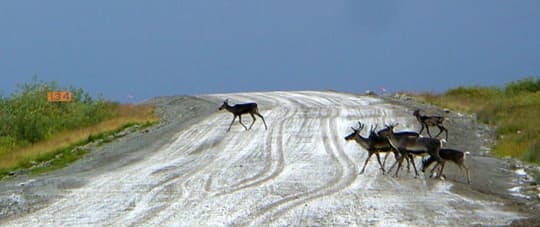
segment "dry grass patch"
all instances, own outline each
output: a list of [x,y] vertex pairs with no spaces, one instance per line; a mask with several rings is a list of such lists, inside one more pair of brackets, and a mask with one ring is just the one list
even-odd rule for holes
[[151,124],[156,123],[160,120],[154,114],[154,107],[145,105],[115,105],[111,107],[112,117],[109,119],[92,126],[71,130],[64,131],[53,135],[49,139],[26,146],[17,148],[11,151],[0,153],[0,169],[9,170],[15,169],[19,167],[24,167],[30,165],[27,163],[35,162],[53,156],[64,148],[71,147],[84,144],[91,141],[93,136],[115,131],[123,128],[129,125],[138,124]]

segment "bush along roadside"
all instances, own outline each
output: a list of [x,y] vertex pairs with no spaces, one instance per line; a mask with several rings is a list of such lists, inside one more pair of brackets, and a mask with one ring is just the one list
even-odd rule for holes
[[[49,139],[59,132],[74,129],[91,126],[113,117],[113,110],[117,104],[107,101],[102,98],[93,98],[86,92],[82,89],[73,87],[65,88],[58,86],[56,82],[47,83],[34,78],[33,82],[22,85],[19,85],[17,90],[10,97],[4,97],[0,96],[0,152],[6,152],[18,147],[31,145],[41,141]],[[68,102],[48,102],[48,93],[54,91],[62,91],[71,92],[72,96],[72,101]]]
[[[94,98],[82,89],[71,87],[61,87],[55,82],[43,82],[34,77],[32,82],[17,86],[17,91],[7,97],[0,95],[0,177],[13,174],[20,170],[32,168],[32,172],[38,172],[61,168],[89,152],[85,149],[75,149],[86,144],[95,142],[104,143],[118,137],[117,133],[132,127],[143,128],[158,122],[159,118],[155,115],[153,106],[121,104],[109,101],[102,98]],[[72,94],[70,102],[50,102],[49,92],[64,91]]]

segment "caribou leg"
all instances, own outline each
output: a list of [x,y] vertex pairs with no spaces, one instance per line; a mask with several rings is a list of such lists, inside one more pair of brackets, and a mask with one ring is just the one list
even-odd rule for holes
[[383,168],[385,167],[386,161],[389,155],[387,152],[385,155],[385,157],[382,164]]
[[436,161],[442,165],[442,167],[439,171],[439,174],[437,175],[441,176],[442,175],[442,171],[443,171],[445,161],[441,158],[439,153],[440,149],[440,145],[439,147],[436,147],[434,152],[429,154],[432,156],[436,159]]
[[445,133],[445,139],[448,140],[448,132],[446,128],[440,125],[437,125],[437,127],[438,127],[440,131],[439,134],[438,134],[434,137],[438,137],[441,133],[442,135],[443,130]]
[[362,169],[359,174],[363,174],[367,165],[368,162],[373,153],[369,152],[368,156],[365,161]]
[[365,161],[362,169],[359,174],[363,174],[367,165],[367,164],[369,161],[371,156],[374,154],[376,155],[377,159],[381,169],[383,172],[384,175],[385,171],[382,163],[381,162],[379,154],[379,152],[367,152],[369,153],[368,156]]
[[[417,173],[417,169],[415,165],[414,155],[410,154],[409,155],[408,159],[409,157],[409,159],[412,163],[412,165],[415,171],[415,175],[418,176],[419,176],[418,171]],[[407,167],[408,167],[408,171],[410,171],[409,164],[408,162]]]
[[[391,166],[386,172],[390,174],[393,169],[398,163],[400,159],[401,155],[398,154],[400,153],[394,153],[395,160],[393,164]],[[410,172],[410,162],[408,158],[406,158],[407,166]]]
[[381,169],[383,173],[384,176],[385,171],[384,166],[381,162],[379,152],[376,152],[376,156]]
[[421,124],[421,128],[419,132],[420,136],[423,131],[425,127],[424,124]]
[[398,164],[396,171],[394,175],[394,177],[398,177],[398,174],[402,164],[403,160],[403,159],[407,159],[407,154],[404,154],[406,153],[400,150],[400,157],[398,161],[397,160]]
[[253,119],[251,124],[249,128],[250,130],[254,124],[256,120],[256,119],[253,113],[250,113],[250,114],[252,118]]
[[268,128],[264,118],[260,113],[256,112],[254,113],[261,118],[264,124],[266,130]]
[[230,124],[227,130],[228,131],[230,131],[231,127],[235,120],[237,116],[235,114],[233,118],[233,119]]
[[431,170],[430,173],[430,177],[431,177],[435,176],[433,174],[436,168],[438,168],[440,164],[438,163],[437,162]]
[[470,184],[471,184],[470,176],[470,172],[468,167],[463,163],[462,166],[465,170],[467,179],[467,183]]
[[430,138],[431,137],[433,136],[431,135],[429,130],[429,126],[426,125],[426,130]]
[[239,122],[247,131],[248,129],[246,126],[246,125],[243,124],[241,119],[241,115],[237,116],[239,117]]

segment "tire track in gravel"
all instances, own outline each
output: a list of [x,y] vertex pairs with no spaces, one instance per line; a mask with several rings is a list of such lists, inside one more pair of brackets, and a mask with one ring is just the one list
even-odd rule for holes
[[[130,213],[134,203],[140,201],[139,198],[148,198],[153,196],[151,192],[161,189],[163,184],[182,176],[184,174],[170,173],[177,164],[172,165],[168,163],[178,163],[179,158],[175,157],[170,161],[171,154],[163,156],[173,149],[175,154],[185,152],[170,144],[164,146],[146,159],[131,165],[125,166],[109,173],[100,175],[94,179],[83,188],[73,190],[49,206],[34,213],[26,218],[21,218],[9,225],[36,223],[55,225],[61,224],[68,225],[78,223],[85,223],[86,221],[106,223],[119,219]],[[203,149],[207,145],[198,141],[191,141],[189,150]],[[197,132],[190,132],[188,129],[176,135],[179,136],[188,134],[196,136]],[[137,179],[149,177],[150,181],[142,182]],[[89,214],[81,216],[89,211],[94,211]],[[194,126],[189,129],[193,129],[202,126]],[[158,173],[157,177],[151,173]],[[127,194],[124,192],[132,192]]]
[[[260,186],[276,178],[283,170],[285,165],[283,147],[283,135],[284,125],[288,119],[297,114],[298,111],[295,108],[285,107],[285,117],[280,118],[277,129],[270,127],[271,131],[267,136],[265,140],[265,150],[270,154],[266,156],[268,165],[266,165],[264,169],[255,175],[230,186],[228,189],[224,189],[214,195],[216,196],[220,196],[233,193],[238,191]],[[282,103],[286,101],[285,99],[278,98],[264,94],[259,94],[260,96],[264,96],[269,99],[274,100],[274,103]],[[276,144],[277,146],[273,148],[272,144]],[[277,141],[273,143],[274,137]]]
[[[204,191],[210,193],[211,197],[216,195],[216,193],[211,193],[214,191],[223,191],[225,187],[223,188],[214,189],[212,188],[213,180],[218,179],[220,179],[211,174],[206,174],[208,175],[205,179],[204,188],[203,186]],[[246,147],[245,145],[249,144],[250,141],[253,141],[253,139],[246,138],[241,140],[245,141],[236,143],[233,147],[233,149],[226,149],[229,150],[238,150],[243,148]],[[213,169],[222,171],[223,169],[227,169],[225,165],[231,165],[237,161],[227,162],[225,159],[224,162],[220,162],[216,163],[217,164],[210,167]],[[273,131],[271,128],[269,133],[267,133],[267,137],[270,136]],[[228,141],[240,141],[237,139],[231,139]],[[236,156],[240,156],[244,154],[236,154]],[[267,165],[262,169],[268,169]],[[266,159],[269,159],[269,155],[265,155],[268,156]],[[252,137],[255,135],[249,135]],[[211,170],[207,172],[211,172],[213,170]],[[230,158],[228,159],[234,159],[232,158],[228,157]],[[266,143],[265,146],[266,148]],[[228,185],[227,188],[229,187]]]
[[[196,175],[206,171],[209,168],[214,168],[217,166],[212,164],[222,157],[222,152],[205,152],[208,151],[215,150],[219,147],[225,147],[219,150],[236,150],[247,145],[251,139],[240,139],[237,137],[254,137],[254,133],[233,133],[231,138],[226,138],[226,134],[221,135],[208,146],[203,145],[187,153],[192,154],[202,154],[198,161],[193,161],[190,163],[197,163],[194,167],[190,168],[188,173],[176,174],[168,177],[171,178],[154,190],[152,198],[145,201],[148,204],[152,203],[155,198],[160,199],[163,192],[167,192],[168,189],[180,184],[181,198],[174,198],[175,201],[185,201],[188,197],[191,202],[201,198],[194,198],[189,187],[190,183],[198,179],[193,179]],[[159,216],[158,214],[162,211],[174,205],[173,198],[168,198],[170,202],[159,207],[154,207],[144,215],[138,218],[133,218],[138,220],[132,223],[133,224],[142,224],[153,216]],[[216,129],[215,125],[216,122],[223,121],[223,117],[214,116],[214,119],[208,123],[202,124],[205,126],[205,130],[195,130],[201,133],[201,135],[194,138],[204,138],[212,129],[215,134],[220,134],[221,128]],[[204,177],[205,181],[202,188],[209,188],[211,183],[208,182],[212,179],[210,176]],[[225,148],[229,141],[240,141],[231,145],[232,147],[225,149]],[[179,139],[188,135],[190,136],[186,138],[193,136],[191,132],[180,134]],[[208,191],[206,191],[201,195],[208,195]],[[175,171],[179,171],[177,168]]]
[[[271,155],[267,155],[268,162],[272,163],[263,169],[270,169],[270,165],[274,167],[269,176],[262,178],[258,178],[252,177],[247,180],[244,180],[239,183],[233,184],[237,186],[229,190],[225,189],[220,192],[212,194],[207,194],[212,191],[212,180],[216,178],[212,174],[208,174],[202,188],[205,189],[206,199],[213,197],[236,192],[245,189],[258,186],[273,179],[279,175],[283,169],[284,162],[282,146],[278,147],[276,154],[279,158],[272,159]],[[254,133],[250,133],[250,138],[238,139],[234,138],[226,141],[241,141],[236,143],[235,143],[233,148],[228,148],[225,150],[236,150],[237,148],[241,148],[255,140],[253,137],[257,135]],[[270,133],[267,133],[267,143],[265,146],[271,146],[272,142],[271,139],[274,133],[274,128],[270,126]],[[245,96],[251,100],[252,96],[237,94],[229,94],[230,97],[241,97]],[[225,166],[218,161],[217,165],[212,165],[211,168],[218,169],[224,169],[219,166]],[[286,108],[286,112],[288,112],[291,117],[295,112],[289,113],[291,108]],[[184,182],[183,189],[187,188],[186,184],[189,183],[189,179]],[[267,170],[256,175],[261,176],[268,172]],[[283,123],[287,118],[287,117],[280,123],[282,131]],[[268,96],[268,98],[277,102],[275,98]],[[196,201],[196,199],[189,199],[192,203]],[[174,207],[176,204],[170,204],[169,207]],[[236,137],[239,136],[243,133],[237,133]],[[163,220],[169,219],[168,217],[164,217]],[[282,139],[280,135],[276,139]],[[195,173],[188,178],[192,178]],[[231,162],[222,162],[226,164]],[[237,154],[238,156],[243,154]],[[189,196],[189,193],[185,194]],[[187,196],[183,196],[184,199]],[[142,222],[137,224],[143,224]],[[201,172],[202,170],[196,171]]]
[[[125,215],[118,218],[109,224],[120,223],[128,224],[127,219],[131,225],[143,224],[144,221],[170,207],[169,201],[173,198],[164,195],[168,194],[171,190],[175,190],[180,196],[180,200],[189,197],[190,193],[186,186],[186,182],[194,175],[204,170],[204,168],[214,162],[217,156],[205,151],[212,150],[224,145],[224,136],[217,136],[212,142],[208,143],[202,142],[197,145],[193,146],[196,141],[192,141],[174,149],[177,150],[186,150],[186,154],[190,155],[197,154],[202,154],[198,158],[185,163],[179,166],[178,164],[168,166],[152,172],[151,175],[164,175],[165,178],[150,189],[140,201],[133,205],[137,207],[151,207],[150,211],[146,210],[139,210],[133,209],[133,212],[129,212]],[[209,123],[202,125],[205,127],[203,130],[193,127],[181,133],[177,136],[177,140],[181,138],[189,138],[193,137],[198,138],[206,135],[208,131],[214,129],[213,125],[221,119],[214,117]],[[191,170],[187,172],[180,171],[180,167],[191,163],[200,163],[195,169],[189,168]],[[149,204],[156,204],[156,202],[160,204],[156,207]],[[179,189],[174,189],[176,185],[180,185]],[[183,179],[185,183],[178,183],[182,181]]]
[[[204,174],[210,168],[218,169],[227,164],[230,164],[230,155],[220,153],[211,155],[210,161],[205,159],[202,163],[207,163],[196,165],[200,167],[183,176],[178,180],[182,183],[175,181],[170,184],[180,184],[182,189],[184,192],[181,198],[176,199],[158,211],[147,214],[148,217],[146,221],[136,223],[137,225],[146,224],[152,216],[162,216],[162,218],[166,220],[171,215],[159,215],[160,211],[164,210],[168,207],[173,207],[180,203],[197,203],[197,201],[201,201],[209,197],[213,196],[210,192],[212,181],[215,178],[208,174]],[[244,133],[243,127],[239,132],[233,134],[234,130],[226,134],[232,135],[232,138],[226,138],[226,135],[221,138],[219,142],[224,148],[219,150],[235,151],[245,147],[253,141],[257,134],[250,131]],[[200,187],[196,187],[200,184],[193,186],[195,181],[202,179],[204,180]],[[237,141],[230,147],[224,147],[232,141]],[[198,179],[195,176],[201,173],[206,176],[201,175]],[[202,193],[196,189],[203,189]],[[216,161],[222,159],[225,161],[223,162]],[[189,190],[190,186],[195,189]],[[226,127],[228,127],[229,120],[227,122]],[[219,119],[224,119],[221,117],[216,117]],[[222,129],[213,129],[217,131]],[[192,193],[193,191],[197,191],[197,193]],[[204,190],[206,188],[209,190]],[[238,138],[243,137],[245,138]]]
[[[246,147],[246,145],[250,144],[249,141],[254,140],[251,138],[256,137],[255,133],[243,133],[243,131],[238,133],[233,134],[231,138],[225,138],[226,136],[223,137],[220,141],[220,143],[226,143],[232,141],[240,141],[231,145],[233,146],[223,150],[230,150],[235,151],[240,149]],[[191,172],[191,174],[186,178],[190,178],[199,173],[202,172],[208,168],[214,168],[217,166],[215,165],[211,165],[210,166],[211,162],[206,162],[209,164],[207,164],[202,167]],[[213,154],[213,159],[210,161],[214,161],[219,158],[223,158],[225,157],[219,155],[224,152],[219,152],[214,155]],[[227,153],[225,160],[229,160],[230,159],[230,157]],[[239,137],[243,137],[242,139],[238,139]],[[183,183],[187,183],[188,180]],[[207,184],[206,182],[205,185]]]
[[[204,186],[204,190],[209,193],[213,191],[222,191],[220,192],[216,192],[211,195],[216,196],[223,192],[227,191],[226,188],[235,187],[242,184],[245,180],[241,180],[241,181],[230,186],[213,189],[212,187],[213,181],[216,177],[213,176],[222,174],[216,174],[210,173],[206,179]],[[233,98],[238,100],[242,99],[243,100],[251,100],[252,98],[251,96],[239,94],[216,94],[209,96],[215,98],[220,99],[227,98],[225,99]],[[271,165],[265,165],[262,171],[263,173],[260,173],[253,177],[247,178],[250,179],[255,178],[265,172],[269,171]],[[268,148],[272,145],[268,143],[268,139],[266,139],[265,142],[265,151],[271,152]],[[270,125],[270,131],[271,132],[267,133],[267,138],[271,138],[273,133],[273,129]],[[267,164],[271,162],[271,154],[265,155],[267,160]],[[221,97],[225,95],[227,97]],[[215,169],[220,169],[219,167]]]
[[354,163],[351,160],[345,153],[341,146],[335,142],[341,137],[337,134],[336,123],[336,118],[340,115],[340,110],[331,109],[327,115],[322,114],[320,118],[325,118],[320,121],[322,132],[321,139],[323,143],[325,151],[329,154],[334,163],[338,163],[340,167],[337,170],[336,176],[330,181],[323,186],[315,190],[290,196],[261,208],[255,218],[250,224],[256,226],[269,224],[268,222],[276,219],[288,211],[293,209],[309,201],[334,194],[344,189],[352,184],[356,178]]
[[[296,97],[297,94],[293,94],[285,92],[280,92],[278,95],[282,97],[282,99],[289,103],[294,104],[295,109],[301,108],[304,112],[308,112],[312,114],[317,112],[317,114],[312,116],[312,118],[318,118],[324,115],[321,113],[321,108],[314,108],[307,105],[290,97],[292,96]],[[304,195],[310,192],[305,192],[296,195],[290,196],[280,201],[274,202],[273,204],[277,206],[281,203],[284,203],[288,201],[292,200],[300,195]],[[278,138],[281,151],[283,152],[283,140],[284,132],[283,132],[285,121],[283,121],[281,127],[282,129],[277,138]],[[272,209],[272,203],[265,208],[257,210],[259,213],[247,215],[250,217],[254,216],[256,217],[261,216],[261,214]],[[249,220],[244,220],[239,223],[234,221],[235,225],[246,225]],[[316,103],[312,102],[310,106],[314,106]],[[307,117],[304,117],[304,122],[307,121]],[[274,92],[272,94],[277,94],[278,92]],[[303,122],[302,126],[307,123]],[[309,99],[304,101],[310,101]]]
[[302,111],[296,111],[302,113],[301,117],[302,121],[302,123],[300,127],[300,131],[308,127],[306,126],[311,122],[308,120],[309,116],[308,113],[314,113],[312,112],[318,113],[319,110],[318,109],[315,111],[311,111],[312,108],[296,100],[291,98],[290,95],[291,94],[284,93],[280,94],[277,94],[283,97],[283,99],[285,99],[292,103],[296,104]]

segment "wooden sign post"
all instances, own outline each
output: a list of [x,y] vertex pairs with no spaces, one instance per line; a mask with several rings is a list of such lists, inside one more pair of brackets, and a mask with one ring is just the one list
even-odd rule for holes
[[71,102],[72,100],[72,96],[73,96],[72,92],[66,91],[57,91],[53,92],[48,92],[48,101],[51,102]]

